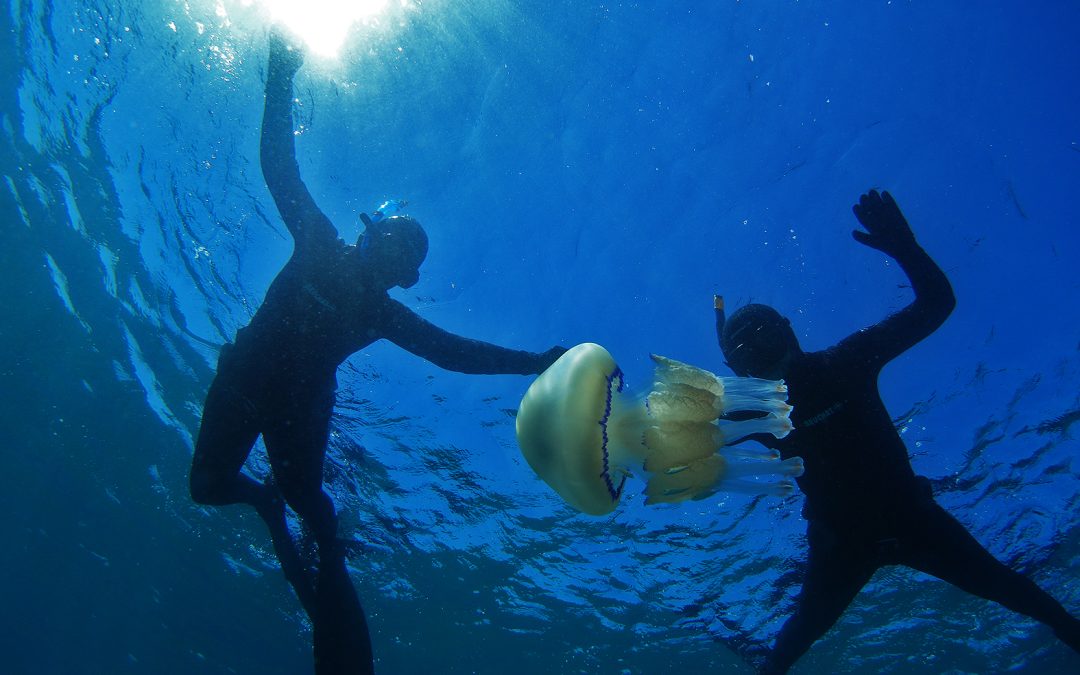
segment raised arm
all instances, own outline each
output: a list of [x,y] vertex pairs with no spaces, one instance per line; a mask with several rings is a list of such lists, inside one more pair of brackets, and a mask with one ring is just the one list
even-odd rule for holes
[[554,347],[542,353],[514,350],[477,340],[462,337],[444,330],[427,321],[397,301],[390,300],[385,330],[383,336],[408,351],[444,369],[469,374],[518,374],[525,375],[541,373],[566,351],[563,347]]
[[283,220],[296,242],[297,252],[302,252],[316,245],[335,242],[337,233],[331,222],[319,209],[301,178],[296,159],[292,122],[293,78],[303,61],[301,50],[292,47],[275,31],[270,32],[270,49],[260,150],[261,165],[265,181]]
[[856,217],[867,231],[856,230],[851,233],[858,242],[893,257],[908,276],[915,294],[914,302],[873,326],[858,332],[842,341],[837,347],[839,357],[852,359],[864,366],[879,368],[929,335],[945,321],[955,306],[955,299],[950,283],[942,270],[918,244],[903,214],[889,193],[871,190],[852,208]]

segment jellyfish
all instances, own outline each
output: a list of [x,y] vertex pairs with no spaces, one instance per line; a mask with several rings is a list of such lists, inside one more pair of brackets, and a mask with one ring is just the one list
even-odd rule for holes
[[[619,502],[629,475],[644,472],[646,504],[704,498],[720,490],[756,494],[787,495],[794,490],[793,478],[803,474],[803,462],[798,456],[781,461],[777,450],[736,447],[731,445],[750,435],[764,433],[783,439],[792,429],[784,382],[738,377],[719,377],[708,371],[654,354],[655,370],[651,391],[635,396],[626,387],[622,372],[607,349],[594,343],[582,343],[569,350],[535,380],[522,399],[515,424],[518,444],[533,471],[571,506],[592,516],[610,513]],[[731,413],[753,414],[749,419],[724,419]]]

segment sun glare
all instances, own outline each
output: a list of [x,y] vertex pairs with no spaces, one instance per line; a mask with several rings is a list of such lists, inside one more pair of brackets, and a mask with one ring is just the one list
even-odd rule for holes
[[374,18],[386,8],[389,0],[255,0],[256,4],[264,6],[273,20],[283,25],[302,39],[313,53],[328,57],[336,56],[344,43],[349,31],[355,23]]

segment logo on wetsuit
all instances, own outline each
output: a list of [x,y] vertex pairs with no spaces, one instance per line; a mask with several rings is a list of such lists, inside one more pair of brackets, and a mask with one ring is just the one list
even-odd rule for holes
[[830,406],[823,411],[804,421],[799,424],[799,428],[804,428],[814,426],[824,421],[842,409],[846,403],[846,401],[839,401]]
[[337,311],[336,307],[320,294],[313,284],[308,282],[303,285],[303,290],[309,294],[313,299],[325,308],[331,311]]

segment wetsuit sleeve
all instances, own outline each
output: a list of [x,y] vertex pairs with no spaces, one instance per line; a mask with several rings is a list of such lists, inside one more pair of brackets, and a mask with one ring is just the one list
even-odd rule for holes
[[837,346],[836,353],[839,358],[853,361],[863,367],[875,367],[879,369],[891,360],[934,332],[946,319],[955,307],[955,297],[950,283],[942,270],[919,245],[913,241],[893,256],[909,278],[916,297],[911,304],[875,325],[860,331],[847,338]]
[[297,253],[303,253],[316,246],[332,244],[337,241],[337,231],[318,207],[301,178],[296,160],[292,116],[293,77],[303,58],[298,50],[289,50],[283,39],[272,33],[270,41],[270,51],[260,149],[261,165],[265,181],[285,224],[294,238]]
[[387,308],[385,329],[382,336],[408,351],[444,369],[469,374],[537,374],[547,367],[549,361],[544,354],[509,349],[485,342],[462,337],[444,330],[429,322],[397,301],[390,300]]

